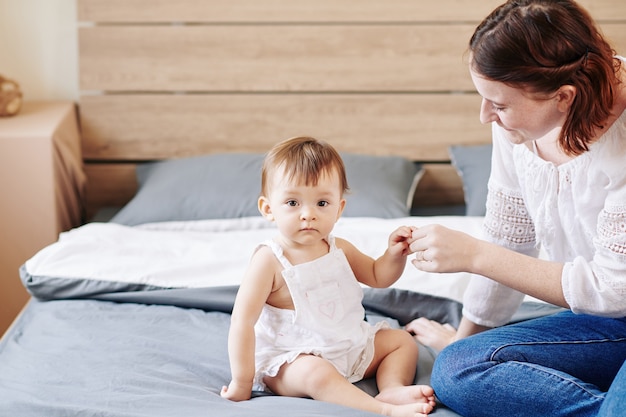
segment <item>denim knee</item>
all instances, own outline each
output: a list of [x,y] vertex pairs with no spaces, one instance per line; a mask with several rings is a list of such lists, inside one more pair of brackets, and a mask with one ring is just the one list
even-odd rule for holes
[[484,361],[475,355],[476,350],[471,348],[466,342],[466,338],[452,344],[441,351],[435,361],[431,376],[431,384],[438,399],[445,404],[455,409],[455,403],[464,404],[467,400],[466,396],[471,395],[471,387],[465,385],[470,385],[473,378],[469,375],[471,369],[475,369],[477,364]]

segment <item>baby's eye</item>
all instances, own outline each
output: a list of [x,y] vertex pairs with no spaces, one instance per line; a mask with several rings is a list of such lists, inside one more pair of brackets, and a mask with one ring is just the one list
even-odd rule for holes
[[298,205],[296,204],[298,204],[296,200],[289,200],[285,203],[289,206],[294,207]]
[[323,207],[325,207],[329,205],[329,202],[327,201],[320,201],[319,203],[318,201],[318,206]]

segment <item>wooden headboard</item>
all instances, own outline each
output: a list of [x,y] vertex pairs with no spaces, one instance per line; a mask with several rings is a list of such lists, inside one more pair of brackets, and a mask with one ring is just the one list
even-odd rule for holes
[[[330,141],[338,150],[385,155],[401,155],[427,164],[427,172],[417,192],[417,205],[459,204],[464,200],[460,180],[449,163],[448,146],[452,144],[480,144],[490,142],[490,128],[478,122],[480,98],[475,92],[468,73],[465,57],[466,45],[477,23],[503,0],[384,0],[231,0],[78,0],[80,84],[79,111],[85,167],[88,178],[86,209],[88,217],[102,206],[121,206],[133,196],[137,186],[133,175],[136,163],[216,152],[265,152],[277,141],[296,135],[309,135]],[[581,0],[601,24],[618,51],[626,51],[626,3],[622,0]]]

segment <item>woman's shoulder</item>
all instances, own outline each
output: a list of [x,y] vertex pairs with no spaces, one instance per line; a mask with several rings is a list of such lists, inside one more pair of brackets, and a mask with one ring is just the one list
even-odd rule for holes
[[623,166],[624,158],[626,155],[626,108],[624,108],[612,124],[600,138],[590,146],[590,151],[598,156],[602,160],[616,160],[621,162],[621,166]]
[[600,143],[605,138],[615,139],[622,142],[626,141],[626,74],[623,78],[622,82],[618,87],[615,102],[611,111],[611,117],[607,122],[607,126],[602,134],[599,138]]
[[624,161],[626,161],[626,112],[625,110],[607,132],[596,142],[591,145],[588,154],[589,157],[584,159],[585,164],[581,164],[580,174],[590,178],[595,178],[599,184],[605,184],[606,192],[623,201],[626,196],[626,171],[624,168]]

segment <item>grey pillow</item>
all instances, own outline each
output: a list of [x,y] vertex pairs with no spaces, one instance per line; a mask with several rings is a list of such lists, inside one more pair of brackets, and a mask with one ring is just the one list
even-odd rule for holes
[[465,214],[469,216],[484,216],[486,212],[487,186],[491,170],[491,164],[492,144],[485,145],[454,145],[449,147],[449,153],[451,158],[451,162],[457,171],[463,182],[464,198],[466,205],[466,210]]
[[[169,160],[139,165],[136,170],[139,189],[134,198],[110,220],[118,224],[133,225],[153,222],[245,217],[260,215],[257,208],[257,198],[260,192],[261,170],[264,154],[254,153],[224,153]],[[343,157],[351,191],[346,195],[347,205],[344,216],[393,218],[409,216],[410,202],[421,169],[420,165],[400,157],[371,156],[345,153]]]

